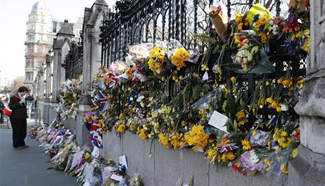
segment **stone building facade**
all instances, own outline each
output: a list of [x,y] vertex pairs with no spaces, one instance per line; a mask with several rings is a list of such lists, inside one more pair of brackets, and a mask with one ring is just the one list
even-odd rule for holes
[[32,10],[29,16],[27,23],[27,27],[25,47],[25,84],[29,89],[33,90],[33,83],[37,74],[37,72],[42,64],[45,56],[48,51],[52,46],[53,39],[56,34],[52,32],[53,26],[52,18],[46,5],[43,1],[39,1],[33,5]]
[[[54,39],[56,38],[58,33],[65,24],[65,22],[58,21],[51,16],[50,12],[45,3],[44,0],[40,0],[33,5],[31,12],[28,17],[27,26],[26,38],[25,45],[25,80],[24,84],[31,90],[32,94],[36,94],[37,88],[35,83],[37,79],[38,73],[42,65],[45,65],[46,57],[49,51],[52,47]],[[79,18],[75,24],[69,23],[73,34],[78,37],[74,37],[75,40],[79,40],[79,34],[82,27],[82,20]]]

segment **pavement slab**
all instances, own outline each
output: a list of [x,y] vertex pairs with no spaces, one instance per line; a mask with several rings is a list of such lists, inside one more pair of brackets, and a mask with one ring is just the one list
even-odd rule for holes
[[52,169],[47,169],[52,166],[49,162],[49,156],[42,152],[37,140],[33,140],[27,137],[25,141],[30,147],[26,149],[22,150],[17,150],[12,147],[12,129],[5,129],[1,128],[0,131],[0,186],[77,186],[75,178],[68,175],[63,172]]

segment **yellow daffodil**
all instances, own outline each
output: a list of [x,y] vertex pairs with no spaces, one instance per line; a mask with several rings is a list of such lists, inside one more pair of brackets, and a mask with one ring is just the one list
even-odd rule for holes
[[292,151],[291,156],[292,158],[296,158],[298,154],[298,149],[296,148]]
[[281,131],[280,135],[283,137],[287,137],[288,135],[289,134],[285,131]]
[[242,21],[242,14],[240,13],[236,13],[236,15],[235,19],[236,23],[238,23]]
[[159,141],[161,143],[168,149],[170,148],[169,144],[168,139],[165,135],[161,133],[161,134],[158,135]]
[[274,102],[272,98],[273,97],[268,97],[266,100],[266,102],[272,104]]
[[87,152],[86,152],[84,158],[85,156],[86,161],[87,160],[90,158],[90,154]]
[[268,149],[270,152],[272,145],[271,141],[268,141]]
[[304,34],[305,36],[309,36],[310,32],[309,33],[309,29],[305,29],[307,30],[304,30]]
[[207,144],[209,136],[209,134],[205,133],[204,128],[204,126],[200,125],[194,125],[191,130],[191,131],[185,134],[185,140],[189,145],[193,145],[193,150],[195,151],[199,148],[205,148]]
[[126,128],[125,124],[121,124],[121,126],[120,124],[117,130],[118,132],[123,133],[125,132],[125,126]]
[[174,134],[169,136],[170,141],[173,146],[174,149],[178,149],[182,147],[185,143],[185,139],[184,139],[183,135],[177,132],[177,133]]
[[140,132],[139,136],[140,136],[142,140],[144,140],[148,139],[148,136],[145,129],[141,129]]
[[276,106],[276,110],[279,114],[281,111],[281,106],[277,105],[279,106]]
[[278,105],[274,100],[271,105],[272,108],[275,109],[276,109],[276,108]]
[[202,63],[201,70],[202,71],[208,71],[209,69],[207,65],[203,64]]
[[244,110],[242,110],[236,113],[236,118],[239,120],[245,117],[245,113]]
[[238,124],[239,126],[243,126],[245,123],[245,121],[243,120],[239,121]]
[[286,164],[281,164],[280,168],[282,173],[284,174],[288,174],[288,171],[285,165]]
[[243,23],[240,23],[238,26],[238,31],[242,31],[243,27]]
[[286,79],[282,81],[282,85],[286,87],[288,87],[290,84],[290,80]]
[[267,167],[266,170],[266,172],[269,172],[272,167],[273,161],[269,161],[268,159],[264,159],[264,162]]
[[251,149],[251,146],[249,141],[247,140],[242,140],[241,142],[243,146],[243,150],[247,151]]
[[215,147],[209,148],[206,153],[207,154],[207,158],[211,161],[215,160],[215,158],[218,152],[216,145]]
[[237,157],[231,152],[225,152],[227,153],[223,153],[221,157],[221,159],[224,163],[228,163],[226,162],[231,161],[235,159]]
[[266,33],[263,32],[259,34],[260,38],[261,38],[261,42],[264,43],[268,42],[267,41],[267,37]]
[[233,75],[230,79],[233,84],[236,82],[236,79]]
[[290,137],[280,137],[278,140],[279,145],[283,148],[285,148],[289,147],[292,141]]
[[155,47],[151,52],[150,50],[150,54],[151,56],[148,62],[149,66],[149,69],[153,71],[154,71],[161,68],[164,62],[165,58],[165,51],[163,50],[159,47]]
[[186,66],[184,62],[184,61],[190,57],[190,54],[183,48],[181,48],[177,50],[171,58],[172,63],[177,67],[182,68]]
[[296,35],[296,38],[301,38],[303,34],[301,30],[300,33],[299,31]]
[[280,132],[278,128],[276,128],[274,134],[273,133],[273,138],[274,140],[278,140],[278,139],[280,136]]
[[245,22],[245,26],[248,26],[249,25],[248,18],[246,15]]

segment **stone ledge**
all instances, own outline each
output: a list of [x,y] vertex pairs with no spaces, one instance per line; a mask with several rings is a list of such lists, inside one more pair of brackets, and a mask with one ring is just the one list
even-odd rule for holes
[[48,102],[43,101],[39,101],[39,104],[47,105],[52,106],[58,106],[58,103]]
[[301,144],[313,151],[312,152],[325,154],[325,137],[324,139],[325,133],[325,119],[323,118],[312,117],[306,116],[300,116],[300,120],[301,126],[300,124],[301,130]]
[[140,174],[144,181],[146,186],[174,186],[179,178],[183,178],[184,183],[188,183],[193,175],[194,177],[194,185],[203,186],[233,186],[237,185],[244,186],[287,186],[287,176],[279,177],[275,175],[260,174],[244,176],[232,170],[231,167],[220,167],[218,168],[214,165],[209,165],[204,157],[202,153],[197,152],[187,149],[175,150],[166,148],[155,139],[151,144],[151,140],[144,141],[137,135],[127,132],[120,137],[113,132],[109,132],[111,133],[103,135],[103,143],[104,147],[100,151],[100,153],[103,157],[117,159],[121,154],[126,154],[129,168],[127,171],[129,175]]
[[299,154],[298,155],[298,156],[289,163],[289,169],[288,186],[324,186],[325,184],[325,155],[313,152],[307,148],[302,145],[300,145],[298,149]]

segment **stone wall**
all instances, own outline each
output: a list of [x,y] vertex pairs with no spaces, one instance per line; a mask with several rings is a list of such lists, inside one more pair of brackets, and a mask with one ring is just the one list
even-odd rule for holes
[[40,122],[45,123],[50,123],[55,119],[56,115],[56,108],[58,105],[59,104],[49,102],[47,101],[40,101],[38,102],[39,114],[38,114]]
[[[78,111],[78,114],[76,119],[68,119],[63,121],[65,128],[69,129],[70,130],[76,135],[76,139],[77,143],[81,146],[85,145],[90,144],[89,133],[89,132],[83,124],[83,119],[85,112],[84,112],[81,107]],[[56,109],[58,105],[57,103],[46,102],[42,101],[43,102],[39,102],[39,114],[39,118],[40,122],[45,123],[51,123],[56,117]]]
[[194,176],[194,186],[230,186],[234,185],[251,186],[283,186],[287,185],[287,177],[279,177],[272,175],[266,175],[264,174],[252,176],[252,175],[245,176],[233,171],[231,167],[217,167],[213,165],[209,165],[205,159],[202,153],[191,151],[193,150],[187,149],[177,150],[167,149],[155,139],[152,143],[150,140],[143,141],[137,135],[127,132],[120,137],[113,132],[103,136],[104,146],[100,153],[107,159],[112,158],[116,160],[120,156],[124,154],[127,156],[128,166],[128,174],[132,176],[136,173],[140,174],[144,180],[146,186],[164,186],[175,185],[178,179],[182,178],[185,183],[189,183],[191,176]]
[[305,87],[301,98],[295,108],[296,112],[300,115],[301,143],[299,147],[299,152],[298,157],[291,162],[289,166],[289,180],[288,182],[290,186],[302,186],[309,185],[318,186],[325,185],[325,137],[325,105],[324,107],[325,99],[325,61],[324,57],[325,43],[325,0],[314,0],[310,2],[310,16],[311,24],[310,33],[311,37],[310,46],[310,50],[307,62],[307,74],[305,80]]
[[[144,180],[146,186],[165,186],[174,185],[181,177],[185,183],[189,183],[192,176],[194,176],[194,185],[199,186],[230,186],[234,185],[251,186],[287,186],[287,177],[278,177],[274,175],[267,175],[265,174],[244,176],[232,170],[231,167],[220,167],[218,168],[214,165],[209,165],[205,159],[202,153],[194,152],[189,149],[175,150],[167,149],[155,139],[154,141],[148,140],[144,141],[136,135],[128,132],[120,136],[112,132],[103,136],[103,143],[104,147],[100,150],[100,154],[107,159],[112,158],[116,161],[120,155],[127,155],[128,167],[127,173],[132,176],[136,173],[140,174]],[[89,107],[81,105],[76,119],[68,119],[63,121],[64,125],[76,135],[76,140],[79,146],[87,145],[91,145],[88,128],[87,130],[83,123],[84,114],[89,111]],[[39,107],[43,122],[50,123],[56,116],[55,111],[57,103],[40,102]]]

